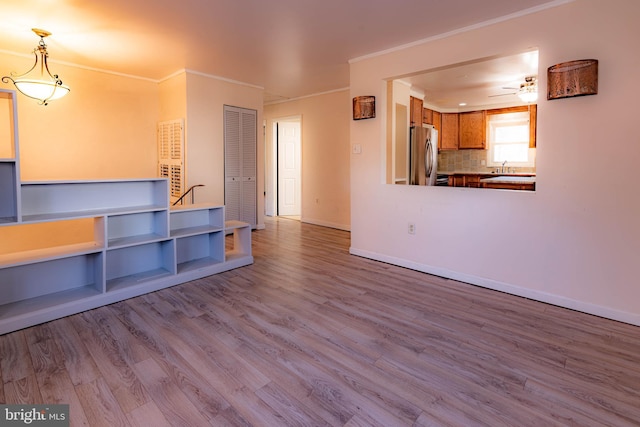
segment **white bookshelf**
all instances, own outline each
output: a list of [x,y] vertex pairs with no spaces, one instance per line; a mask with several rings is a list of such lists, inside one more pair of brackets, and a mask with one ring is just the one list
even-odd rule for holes
[[217,264],[222,264],[225,260],[225,237],[223,231],[216,231],[202,234],[194,234],[184,237],[176,238],[177,260],[178,273],[195,270]]
[[176,274],[175,243],[172,239],[135,245],[107,251],[106,264],[106,292],[138,285],[142,282],[149,281],[171,275]]
[[251,227],[245,222],[234,220],[230,220],[225,223],[225,230],[227,234],[232,233],[233,235],[233,245],[225,251],[225,257],[226,261],[239,260],[252,256],[251,243]]
[[22,221],[48,221],[62,219],[85,217],[108,214],[113,215],[124,213],[143,212],[151,210],[168,209],[168,192],[165,178],[150,179],[91,181],[53,181],[21,182],[22,208]]
[[[224,223],[224,206],[203,204],[169,207],[169,183],[165,178],[20,182],[15,110],[15,91],[0,90],[0,113],[11,116],[12,135],[0,135],[0,277],[0,334],[6,333],[171,286],[253,263],[250,224],[237,222]],[[227,249],[226,236],[233,232],[233,244]]]
[[195,204],[191,205],[180,205],[171,208],[171,237],[179,237],[208,232],[224,230],[224,206],[211,206],[204,204]]
[[168,238],[169,234],[168,209],[154,209],[146,211],[134,212],[106,216],[107,236],[107,244],[108,248],[114,248],[134,245],[151,241],[159,240]]
[[18,156],[17,117],[17,105],[15,99],[15,91],[0,90],[0,122],[0,224],[11,223],[16,222],[19,216],[20,196],[18,179],[20,175],[17,154]]

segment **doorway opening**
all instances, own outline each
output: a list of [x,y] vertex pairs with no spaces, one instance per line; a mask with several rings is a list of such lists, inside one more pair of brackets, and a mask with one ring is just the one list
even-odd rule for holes
[[300,220],[301,216],[301,116],[275,119],[272,126],[272,167],[267,169],[272,171],[269,181],[273,190],[269,193],[273,196],[266,202],[268,216],[278,216]]

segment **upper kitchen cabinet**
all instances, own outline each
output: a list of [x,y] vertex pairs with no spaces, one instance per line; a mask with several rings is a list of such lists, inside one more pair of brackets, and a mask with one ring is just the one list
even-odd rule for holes
[[433,110],[432,110],[428,108],[423,108],[422,119],[423,124],[434,124],[433,119]]
[[[441,113],[439,112],[425,107],[423,110],[423,124],[433,125],[435,129],[439,132],[441,131]],[[439,145],[440,148],[440,142]]]
[[459,142],[458,149],[486,149],[486,115],[485,111],[472,111],[472,112],[459,113]]
[[430,110],[432,111],[432,123],[437,131],[440,132],[442,128],[441,123],[441,113],[434,110]]
[[439,143],[439,150],[457,150],[459,141],[459,113],[441,113],[441,125]]
[[410,125],[413,126],[422,124],[423,120],[423,102],[421,99],[410,96]]

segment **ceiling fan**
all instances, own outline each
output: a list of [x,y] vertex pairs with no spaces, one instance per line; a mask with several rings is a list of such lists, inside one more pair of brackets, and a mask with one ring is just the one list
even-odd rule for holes
[[537,100],[537,79],[534,75],[525,77],[525,82],[521,83],[518,88],[512,87],[503,87],[502,89],[514,90],[514,92],[493,95],[489,95],[489,97],[495,97],[509,95],[517,95],[522,101],[527,102],[533,102]]

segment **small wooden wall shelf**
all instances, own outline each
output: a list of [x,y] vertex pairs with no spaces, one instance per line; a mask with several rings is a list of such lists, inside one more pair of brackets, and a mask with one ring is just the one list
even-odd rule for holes
[[598,90],[598,60],[592,59],[584,59],[566,62],[554,65],[548,68],[547,79],[548,92],[547,97],[548,100],[579,96],[592,95],[597,94]]

